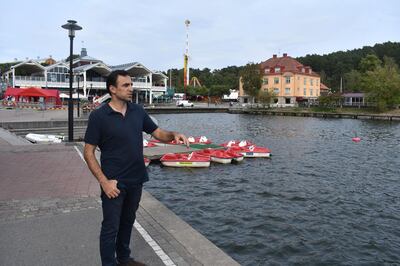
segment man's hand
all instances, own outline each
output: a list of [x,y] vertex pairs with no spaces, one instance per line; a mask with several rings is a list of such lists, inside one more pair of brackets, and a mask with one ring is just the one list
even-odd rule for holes
[[152,136],[161,141],[166,143],[171,141],[174,140],[177,144],[182,143],[186,145],[189,149],[189,142],[185,135],[182,134],[177,132],[169,131],[164,130],[160,128],[157,128],[152,134]]
[[118,197],[120,193],[120,191],[117,187],[117,180],[105,180],[100,183],[100,184],[103,190],[107,196],[108,198],[112,199]]
[[190,144],[186,136],[182,134],[177,132],[173,132],[175,142],[178,143],[183,142],[183,144],[185,144],[189,149],[189,144]]

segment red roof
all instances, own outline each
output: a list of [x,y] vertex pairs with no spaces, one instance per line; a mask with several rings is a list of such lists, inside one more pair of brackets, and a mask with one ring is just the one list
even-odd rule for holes
[[329,90],[329,88],[325,85],[322,83],[320,83],[320,90]]
[[[286,56],[288,55],[284,53],[282,57],[278,57],[275,55],[271,58],[261,63],[260,66],[264,74],[276,74],[275,69],[276,67],[280,67],[281,69],[279,73],[289,72],[301,74],[306,75],[315,76],[319,77],[319,75],[311,70],[311,67],[307,66],[305,66],[293,58],[289,56]],[[269,73],[266,72],[265,69],[270,69]]]

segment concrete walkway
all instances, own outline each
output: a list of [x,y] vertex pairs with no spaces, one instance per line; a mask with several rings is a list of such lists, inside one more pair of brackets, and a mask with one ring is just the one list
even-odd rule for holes
[[[0,194],[0,265],[100,265],[98,243],[101,219],[101,211],[99,197],[99,186],[83,161],[79,152],[82,147],[78,145],[59,144],[35,145],[18,141],[16,136],[5,130],[0,130],[0,186],[3,190]],[[237,263],[145,191],[144,191],[131,241],[135,258],[149,265],[237,265]]]

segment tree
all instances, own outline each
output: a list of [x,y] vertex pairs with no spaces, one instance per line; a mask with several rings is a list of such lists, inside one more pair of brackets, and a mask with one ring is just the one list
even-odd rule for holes
[[361,92],[361,87],[362,73],[354,69],[344,75],[345,85],[345,91],[348,92]]
[[319,103],[320,106],[327,107],[335,107],[341,105],[342,101],[343,101],[343,97],[340,93],[336,92],[337,93],[332,93],[328,95],[324,96],[320,96],[318,99]]
[[271,102],[274,97],[275,99],[275,93],[271,92],[267,90],[260,90],[257,98],[258,100],[258,102],[262,103],[264,106],[264,108],[266,104],[268,108]]
[[260,69],[258,64],[250,63],[248,63],[243,69],[240,73],[241,79],[241,81],[243,85],[243,89],[249,96],[253,97],[253,99],[257,97],[262,84],[261,73]]
[[368,100],[376,103],[378,111],[383,111],[388,108],[392,108],[400,104],[400,75],[398,66],[392,58],[384,57],[384,66],[377,66],[373,71],[367,71],[362,81],[364,91],[367,95]]
[[362,73],[366,73],[368,71],[373,71],[377,68],[382,64],[382,62],[377,56],[373,54],[370,54],[365,57],[361,59],[359,66],[360,70]]

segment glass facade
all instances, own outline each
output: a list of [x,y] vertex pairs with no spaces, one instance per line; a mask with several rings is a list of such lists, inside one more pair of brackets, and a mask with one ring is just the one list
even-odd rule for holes
[[47,81],[52,82],[69,82],[68,75],[69,77],[69,72],[68,68],[60,66],[49,69],[47,72]]

